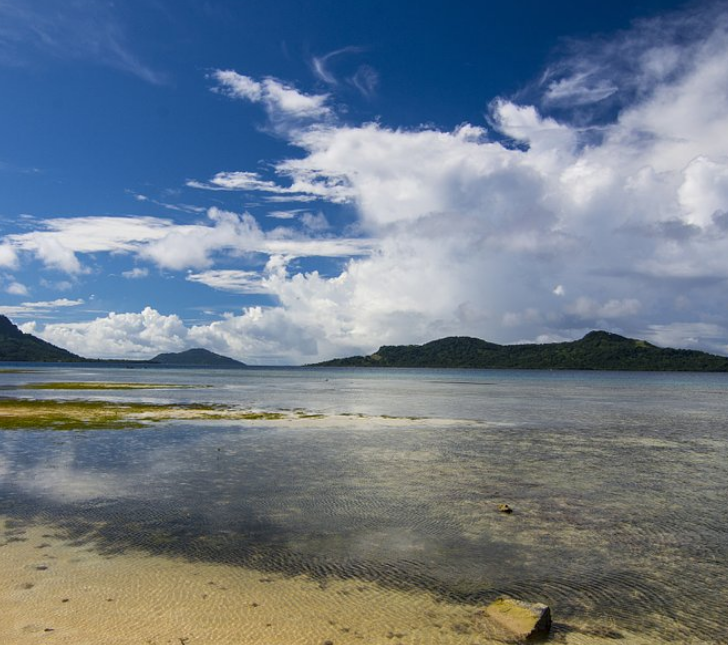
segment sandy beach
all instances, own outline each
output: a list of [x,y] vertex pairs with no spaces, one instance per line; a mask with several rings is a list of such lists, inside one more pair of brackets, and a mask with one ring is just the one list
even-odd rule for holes
[[332,580],[324,583],[303,576],[289,577],[236,567],[195,562],[131,552],[111,556],[99,554],[91,544],[74,544],[49,526],[14,527],[5,523],[0,551],[3,580],[0,590],[0,643],[22,645],[35,643],[132,645],[261,644],[326,643],[470,643],[485,635],[477,608],[445,604],[426,593],[391,591],[369,582]]
[[[426,592],[389,589],[368,581],[331,579],[322,581],[303,576],[287,576],[220,564],[202,563],[130,550],[118,555],[101,554],[92,543],[76,543],[52,525],[22,524],[6,518],[0,521],[0,568],[4,571],[0,588],[0,642],[9,645],[33,645],[41,642],[62,645],[342,645],[355,644],[400,645],[484,645],[516,641],[485,618],[481,607],[449,603]],[[609,625],[568,625],[555,622],[551,642],[593,645],[615,642]],[[627,645],[655,645],[655,640],[620,631],[619,641]]]

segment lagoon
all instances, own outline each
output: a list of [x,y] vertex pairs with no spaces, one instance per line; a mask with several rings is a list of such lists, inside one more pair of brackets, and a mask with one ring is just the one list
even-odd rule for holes
[[[209,406],[282,413],[283,419],[168,419],[120,429],[49,431],[43,427],[0,431],[0,561],[6,574],[0,585],[0,642],[29,643],[52,636],[53,642],[164,643],[494,643],[508,639],[484,618],[481,608],[500,594],[550,604],[555,618],[552,640],[573,643],[717,643],[724,639],[724,615],[728,597],[728,374],[563,372],[466,370],[288,369],[210,370],[108,368],[75,366],[28,366],[22,373],[0,372],[2,398]],[[149,385],[132,389],[33,389],[33,385],[68,381]],[[499,503],[510,504],[513,514],[498,513]]]

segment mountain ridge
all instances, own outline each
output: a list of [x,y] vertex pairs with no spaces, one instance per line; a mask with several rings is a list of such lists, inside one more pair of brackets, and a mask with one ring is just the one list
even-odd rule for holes
[[476,338],[454,336],[431,341],[422,345],[405,345],[383,346],[369,356],[355,356],[316,363],[310,367],[374,367],[508,369],[599,370],[632,371],[699,371],[728,372],[728,358],[696,350],[661,348],[643,340],[629,338],[608,332],[597,330],[586,334],[582,339],[557,343],[535,344],[501,345]]

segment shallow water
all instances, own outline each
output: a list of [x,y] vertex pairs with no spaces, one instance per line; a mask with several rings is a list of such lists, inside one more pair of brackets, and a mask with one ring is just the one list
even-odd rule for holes
[[[169,422],[141,430],[84,432],[8,431],[0,433],[0,515],[7,519],[6,549],[39,524],[60,531],[56,550],[88,547],[99,556],[141,557],[188,566],[223,566],[226,572],[255,572],[310,584],[289,588],[289,601],[302,611],[307,603],[337,606],[342,591],[369,584],[390,599],[379,608],[382,623],[392,624],[381,642],[406,642],[385,608],[398,606],[411,638],[420,626],[420,642],[447,642],[425,630],[448,621],[394,600],[422,595],[451,612],[466,611],[471,623],[453,618],[448,638],[470,643],[488,640],[478,628],[477,608],[502,593],[551,604],[556,616],[555,638],[577,642],[574,637],[647,642],[726,642],[722,622],[728,600],[728,375],[414,370],[119,370],[74,366],[0,375],[0,385],[72,380],[131,381],[200,385],[200,389],[82,392],[6,390],[0,394],[28,398],[74,398],[210,403],[274,410],[300,408],[329,415],[352,415],[313,423]],[[299,642],[330,641],[319,628]],[[516,509],[510,516],[496,512],[501,501]],[[336,643],[354,638],[351,631],[337,634]]]

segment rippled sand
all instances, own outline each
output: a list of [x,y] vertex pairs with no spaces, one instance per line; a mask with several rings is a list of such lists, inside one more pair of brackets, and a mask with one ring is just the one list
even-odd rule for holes
[[[11,645],[42,643],[82,645],[111,645],[320,644],[377,643],[388,644],[486,644],[509,642],[508,636],[486,620],[480,607],[446,603],[425,592],[391,590],[370,582],[351,580],[318,581],[302,576],[289,577],[219,564],[200,563],[130,551],[117,555],[101,555],[92,545],[74,543],[51,526],[20,526],[3,521],[4,530],[0,543],[0,566],[3,574],[0,586],[0,643]],[[578,644],[619,643],[646,645],[657,641],[611,630],[609,624],[586,626],[559,624],[557,616],[551,641]]]

